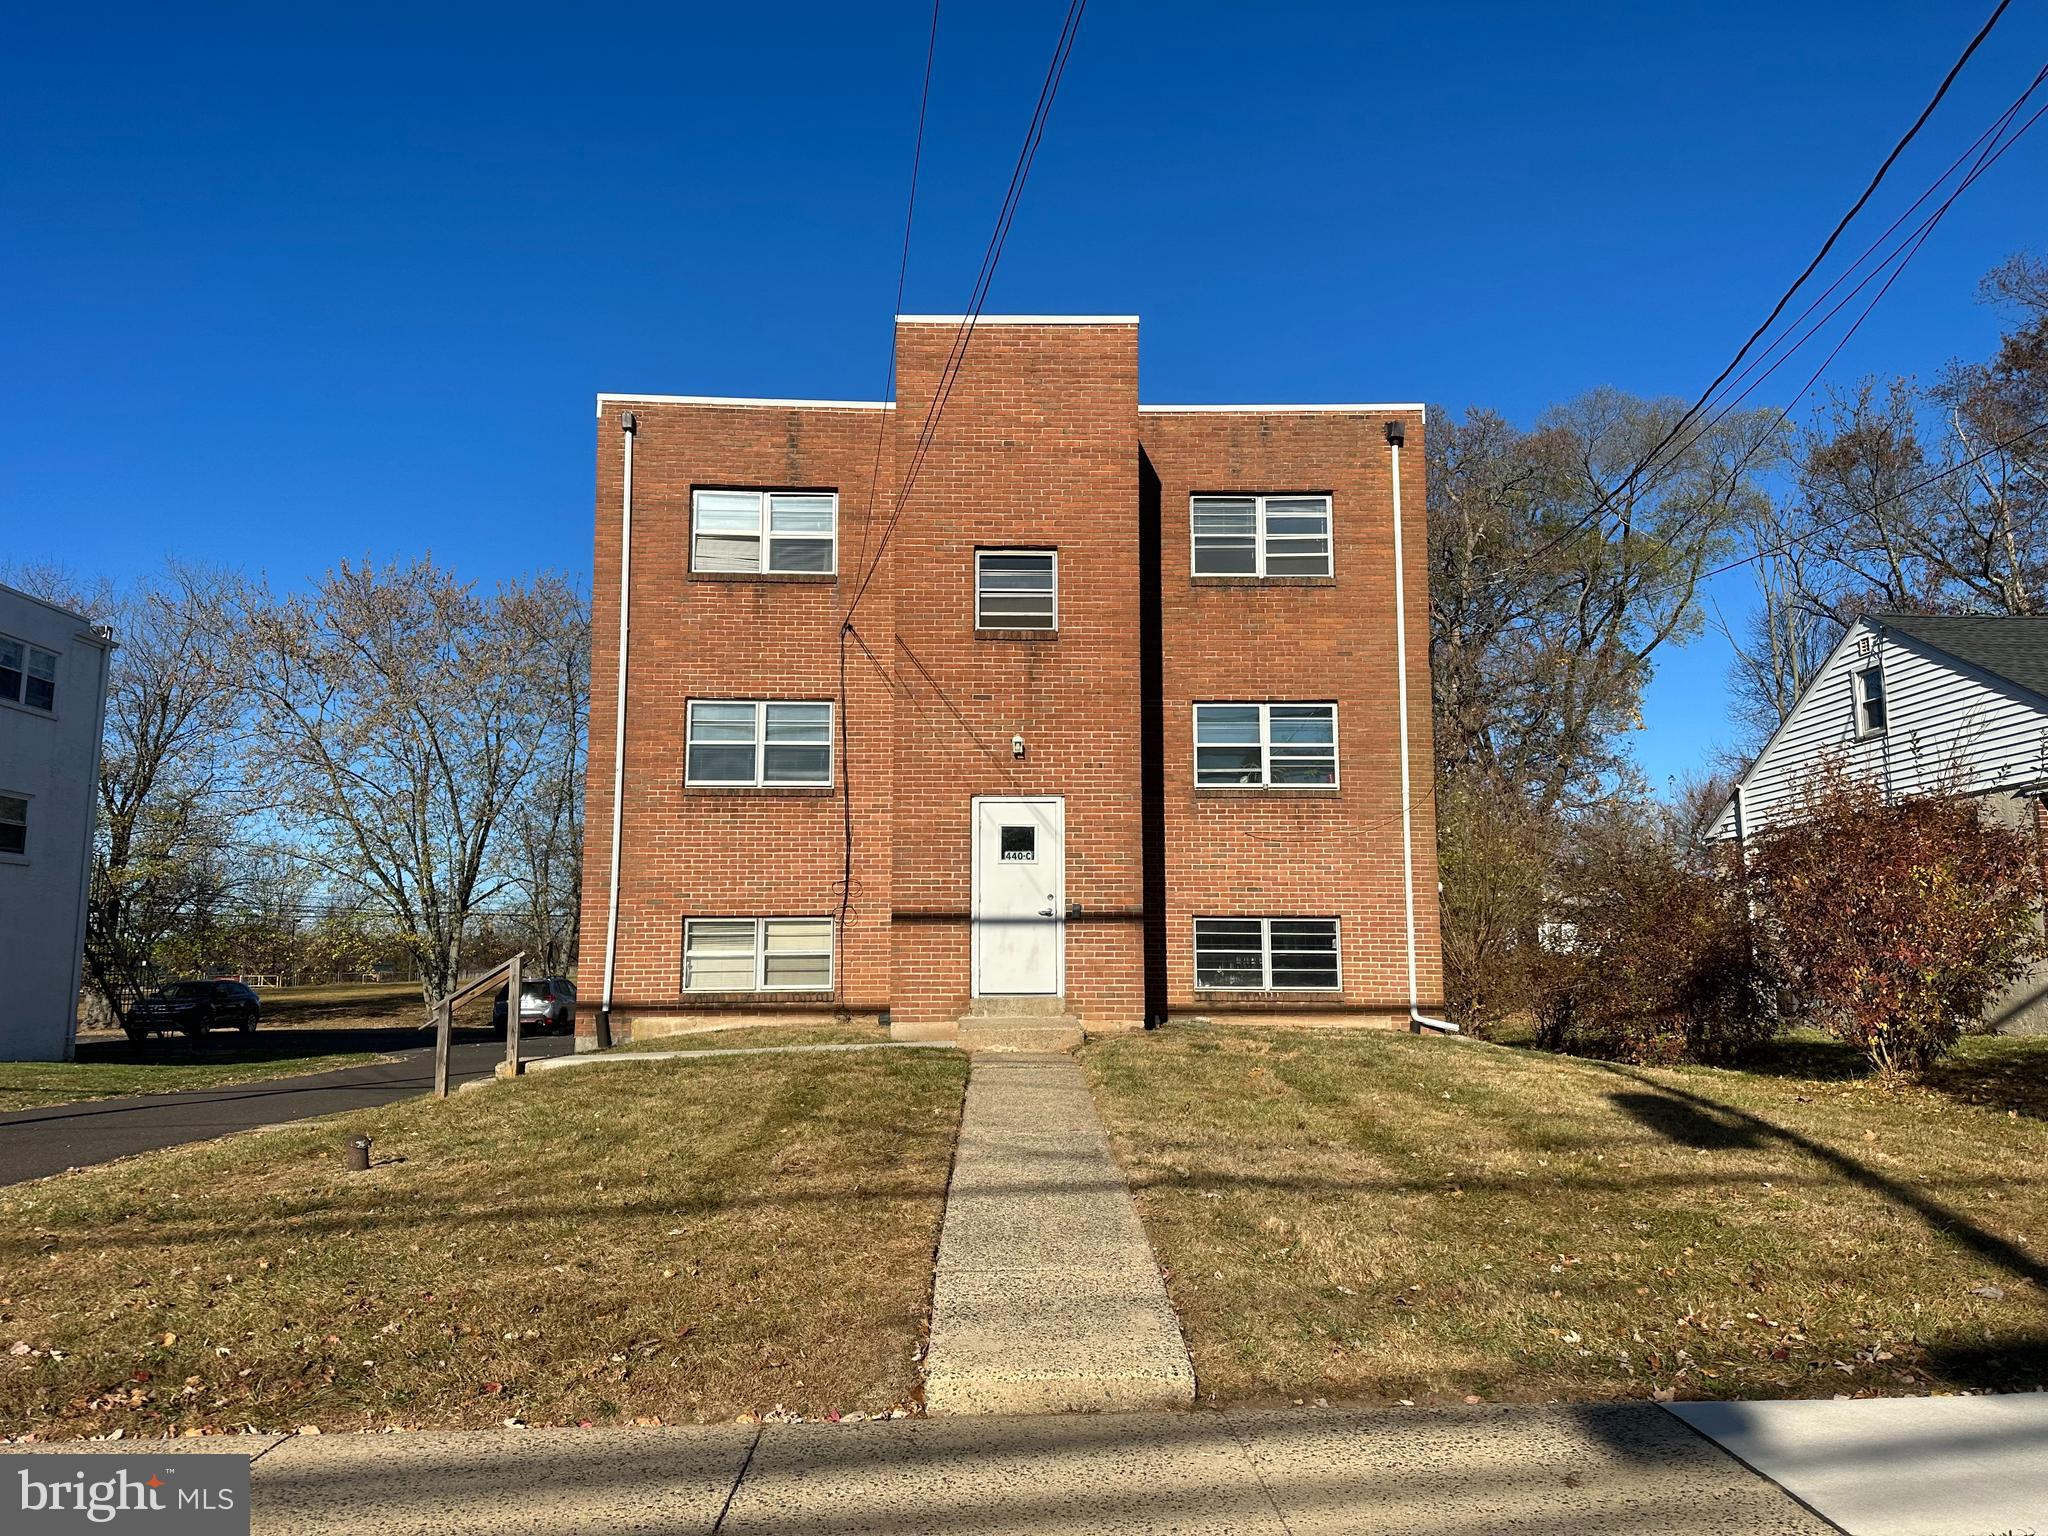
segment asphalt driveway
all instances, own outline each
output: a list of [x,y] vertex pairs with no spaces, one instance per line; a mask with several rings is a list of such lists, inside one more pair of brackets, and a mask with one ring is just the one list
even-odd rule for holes
[[[375,1031],[375,1045],[322,1044],[322,1049],[376,1049],[393,1052],[395,1060],[301,1076],[277,1078],[228,1087],[50,1105],[0,1115],[0,1184],[14,1183],[133,1154],[263,1126],[381,1105],[431,1091],[433,1075],[432,1037],[405,1032],[407,1044],[394,1050],[390,1031]],[[482,1030],[458,1030],[451,1056],[451,1084],[491,1075],[504,1053],[502,1038]],[[573,1038],[564,1034],[524,1038],[521,1054],[535,1058],[572,1052]]]

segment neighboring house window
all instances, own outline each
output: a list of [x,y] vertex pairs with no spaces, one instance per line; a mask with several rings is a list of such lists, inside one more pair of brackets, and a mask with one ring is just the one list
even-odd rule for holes
[[693,493],[693,571],[738,574],[833,574],[836,570],[837,493],[827,492],[798,492],[698,490]]
[[1854,675],[1857,733],[1861,738],[1884,734],[1887,726],[1887,714],[1882,666],[1874,666],[1859,669]]
[[693,785],[790,786],[829,786],[833,783],[831,738],[832,705],[823,702],[737,701],[694,700],[689,703],[686,782]]
[[1057,629],[1057,556],[1055,551],[985,550],[976,551],[976,626],[982,629],[1018,629],[1051,630]]
[[0,794],[0,855],[26,856],[26,841],[28,810],[28,802],[25,797]]
[[0,698],[43,711],[54,711],[57,654],[16,639],[0,637]]
[[1328,703],[1210,703],[1194,705],[1196,787],[1329,787],[1337,785],[1336,705]]
[[1190,499],[1194,575],[1285,576],[1332,576],[1331,499],[1328,495],[1196,496]]
[[762,918],[754,919],[690,919],[685,923],[684,990],[688,992],[788,991],[829,991],[832,987],[833,924],[830,918]]
[[1337,990],[1340,986],[1338,922],[1335,918],[1205,918],[1194,918],[1195,987],[1202,990]]

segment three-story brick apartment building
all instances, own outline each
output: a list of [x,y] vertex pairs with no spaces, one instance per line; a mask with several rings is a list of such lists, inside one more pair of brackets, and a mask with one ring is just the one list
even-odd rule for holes
[[[599,397],[593,665],[580,1044],[746,1019],[887,1018],[899,1035],[948,1036],[961,1021],[1051,1014],[1093,1030],[1132,1028],[1173,1015],[1259,1015],[1320,1022],[1405,1023],[1440,999],[1420,406],[1140,406],[1135,318],[982,317],[948,388],[960,317],[899,318],[897,400],[883,404],[611,395]],[[1404,516],[1405,594],[1396,594],[1397,519]],[[1405,692],[1396,614],[1405,614]]]

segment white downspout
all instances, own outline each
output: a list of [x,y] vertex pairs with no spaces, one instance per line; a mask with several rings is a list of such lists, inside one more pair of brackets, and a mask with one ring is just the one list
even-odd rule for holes
[[598,1014],[596,1048],[610,1048],[622,849],[622,824],[630,622],[633,459],[638,419],[630,410],[620,417],[623,445],[618,652],[612,786],[610,872],[601,1006]]
[[1389,447],[1393,519],[1394,608],[1397,645],[1397,701],[1409,1022],[1412,1032],[1460,1033],[1457,1024],[1423,1015],[1419,1008],[1419,975],[1416,935],[1416,912],[1413,845],[1412,785],[1408,687],[1408,662],[1405,610],[1405,576],[1401,484],[1401,450],[1405,437],[1404,423],[1388,420],[1385,431]]

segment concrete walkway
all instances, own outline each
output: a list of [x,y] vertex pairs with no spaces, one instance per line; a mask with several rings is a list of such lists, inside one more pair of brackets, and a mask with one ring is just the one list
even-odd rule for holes
[[1997,1396],[1673,1404],[1670,1411],[1836,1525],[1859,1536],[1990,1536],[1994,1533],[2048,1533],[2048,1393]]
[[[41,1177],[126,1156],[269,1125],[382,1105],[431,1091],[433,1079],[432,1037],[407,1031],[399,1037],[408,1042],[394,1060],[312,1074],[266,1079],[235,1086],[59,1104],[0,1114],[0,1185]],[[503,1040],[482,1031],[461,1031],[451,1053],[451,1083],[490,1078],[505,1052]],[[521,1043],[524,1054],[539,1056],[571,1051],[574,1041],[566,1035],[531,1037]],[[372,1048],[390,1050],[391,1032],[379,1032]]]
[[988,1054],[975,1056],[939,1243],[925,1393],[929,1414],[1032,1413],[1187,1406],[1194,1400],[1193,1370],[1157,1267],[1077,1062],[1063,1054]]
[[236,1450],[252,1454],[253,1531],[264,1536],[533,1536],[537,1533],[717,1533],[721,1536],[937,1536],[947,1532],[988,1536],[1350,1536],[1576,1536],[1605,1531],[1717,1536],[1727,1532],[1813,1536],[1828,1527],[1656,1406],[1629,1404],[1575,1407],[1162,1413],[750,1427],[399,1434],[71,1444],[64,1451],[141,1454]]

